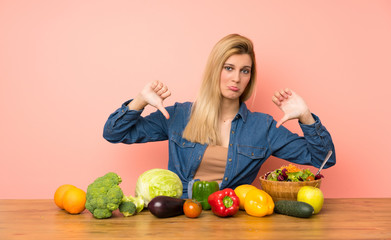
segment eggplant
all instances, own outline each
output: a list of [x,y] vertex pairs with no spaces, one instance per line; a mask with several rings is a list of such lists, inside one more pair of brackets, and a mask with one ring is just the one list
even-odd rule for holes
[[159,218],[165,218],[172,217],[184,214],[183,207],[185,200],[172,197],[164,196],[158,196],[154,198],[149,202],[148,207],[149,211],[155,216]]

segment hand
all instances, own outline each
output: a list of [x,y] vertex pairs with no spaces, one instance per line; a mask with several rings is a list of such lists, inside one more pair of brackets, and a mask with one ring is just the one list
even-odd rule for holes
[[172,94],[171,93],[166,85],[159,81],[153,81],[155,82],[148,83],[134,100],[128,105],[129,109],[132,109],[139,110],[143,108],[148,104],[156,108],[161,111],[161,113],[166,117],[164,118],[169,119],[169,114],[166,110],[163,105],[163,101],[168,97]]
[[299,119],[300,122],[304,124],[313,124],[315,121],[311,114],[310,110],[304,100],[298,95],[290,89],[286,88],[286,89],[275,92],[273,98],[272,96],[272,101],[284,112],[284,116],[278,121],[276,126],[277,128],[287,121],[293,119]]

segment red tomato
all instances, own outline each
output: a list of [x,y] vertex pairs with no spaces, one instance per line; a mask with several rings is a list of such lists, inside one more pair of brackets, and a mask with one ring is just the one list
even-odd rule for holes
[[186,200],[183,206],[184,213],[187,217],[192,218],[196,218],[201,214],[202,210],[202,206],[198,201],[190,199]]

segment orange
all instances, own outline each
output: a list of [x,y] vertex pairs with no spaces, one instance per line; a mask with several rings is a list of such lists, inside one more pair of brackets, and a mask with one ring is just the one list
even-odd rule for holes
[[76,187],[74,186],[69,184],[65,184],[59,187],[58,187],[54,195],[54,201],[57,206],[62,209],[64,209],[63,204],[63,197],[64,195],[69,189],[74,188]]
[[240,203],[240,209],[243,210],[244,210],[245,197],[246,197],[247,192],[251,191],[249,190],[258,189],[255,186],[247,184],[243,184],[235,188],[235,194],[239,197]]
[[80,189],[75,187],[70,189],[64,194],[63,201],[63,206],[64,208],[68,213],[75,214],[81,213],[85,208],[86,198],[86,194],[84,191]]

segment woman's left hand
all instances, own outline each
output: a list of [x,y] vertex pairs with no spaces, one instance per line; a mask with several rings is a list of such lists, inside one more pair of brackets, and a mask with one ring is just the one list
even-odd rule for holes
[[303,124],[311,124],[316,123],[307,105],[303,99],[299,95],[287,88],[282,90],[275,92],[273,98],[272,96],[272,101],[284,112],[284,116],[278,121],[276,126],[277,128],[287,121],[293,119],[298,119]]

